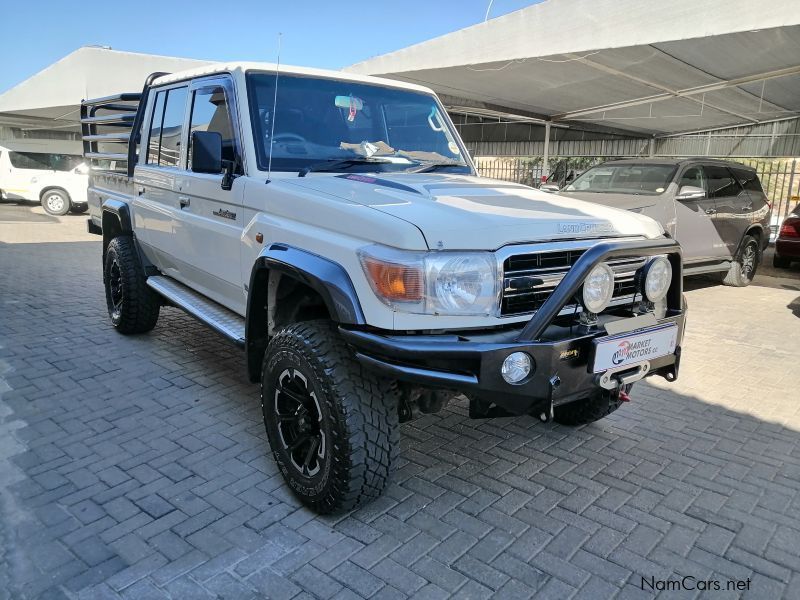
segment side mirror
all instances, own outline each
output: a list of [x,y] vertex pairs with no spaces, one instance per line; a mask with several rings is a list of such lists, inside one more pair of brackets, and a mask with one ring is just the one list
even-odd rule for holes
[[559,191],[559,186],[555,184],[551,184],[545,183],[540,186],[538,190],[549,193],[555,193]]
[[679,192],[676,197],[676,200],[688,200],[701,199],[706,197],[706,192],[701,188],[694,186],[684,186],[680,188]]
[[199,173],[221,174],[223,170],[222,149],[222,138],[220,132],[206,132],[196,131],[191,133],[191,171]]

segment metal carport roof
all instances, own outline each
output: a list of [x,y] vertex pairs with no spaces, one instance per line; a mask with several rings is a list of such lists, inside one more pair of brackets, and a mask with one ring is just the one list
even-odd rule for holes
[[106,96],[124,91],[140,91],[147,76],[154,71],[177,71],[204,65],[206,61],[119,51],[106,48],[89,46],[80,48],[73,52],[0,95],[0,125],[16,126],[29,131],[38,129],[65,129],[79,131],[79,113],[81,101],[86,98]]
[[540,119],[557,124],[584,124],[653,135],[769,121],[800,116],[800,2],[794,0],[674,0],[667,2],[632,0],[548,0],[519,11],[348,67],[353,72],[391,77],[430,86],[440,93],[451,111],[487,116]]

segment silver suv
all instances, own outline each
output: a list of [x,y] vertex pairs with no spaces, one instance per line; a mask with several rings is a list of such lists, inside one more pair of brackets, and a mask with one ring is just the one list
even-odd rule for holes
[[769,240],[770,205],[754,169],[738,163],[704,158],[681,159],[634,159],[607,162],[589,169],[559,192],[567,196],[648,215],[660,222],[667,232],[682,245],[684,261],[684,274],[720,273],[723,284],[742,287],[748,285],[752,280]]

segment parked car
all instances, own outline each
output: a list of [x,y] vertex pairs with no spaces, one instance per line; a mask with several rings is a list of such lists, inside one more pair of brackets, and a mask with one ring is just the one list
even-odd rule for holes
[[566,159],[561,159],[556,162],[549,174],[544,177],[539,189],[546,192],[555,192],[571,183],[586,170],[585,166],[581,167]]
[[[350,509],[382,493],[398,453],[399,423],[418,413],[436,412],[461,393],[468,393],[471,418],[526,414],[571,425],[598,420],[620,407],[634,382],[651,375],[676,379],[685,320],[680,246],[650,217],[547,194],[523,185],[480,178],[442,104],[430,89],[404,82],[325,71],[251,63],[232,63],[148,78],[143,91],[85,102],[82,109],[83,136],[90,159],[128,157],[127,173],[91,169],[89,232],[101,234],[105,292],[110,323],[123,335],[154,329],[163,303],[178,306],[243,348],[250,380],[261,383],[261,408],[274,459],[290,487],[303,503],[322,513]],[[102,133],[102,127],[128,123],[139,136]],[[130,140],[126,152],[103,148],[111,140]],[[115,114],[122,103],[139,100],[135,113]]]
[[45,211],[53,215],[64,215],[71,211],[78,213],[86,212],[88,208],[87,196],[88,170],[82,156],[69,154],[21,151],[0,147],[0,198],[11,200],[28,200],[40,202]]
[[779,230],[777,239],[775,243],[775,252],[773,258],[773,266],[777,268],[789,268],[792,261],[800,261],[800,204],[798,204],[787,217],[783,222]]
[[763,251],[769,243],[771,206],[754,169],[738,163],[704,158],[692,158],[683,160],[657,159],[637,159],[610,161],[591,168],[558,193],[566,196],[624,209],[649,216],[660,222],[667,232],[679,242],[683,249],[684,275],[719,272],[724,285],[745,286],[751,282],[761,261]]

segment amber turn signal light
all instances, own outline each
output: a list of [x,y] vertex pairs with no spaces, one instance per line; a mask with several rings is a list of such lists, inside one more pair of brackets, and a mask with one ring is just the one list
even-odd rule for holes
[[413,302],[420,301],[423,296],[423,278],[420,270],[403,265],[379,261],[373,258],[365,258],[363,262],[370,277],[377,293],[388,301]]

